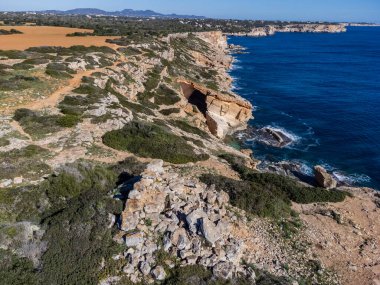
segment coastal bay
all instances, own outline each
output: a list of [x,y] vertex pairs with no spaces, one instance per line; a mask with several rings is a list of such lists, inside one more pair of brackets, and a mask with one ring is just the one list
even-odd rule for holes
[[379,73],[380,59],[379,55],[380,31],[379,27],[348,27],[347,33],[331,34],[279,33],[273,36],[261,38],[245,37],[229,37],[229,43],[246,47],[245,53],[234,54],[235,64],[230,73],[234,79],[235,91],[255,105],[254,119],[249,123],[256,128],[270,128],[281,131],[294,141],[282,148],[272,146],[255,137],[245,137],[246,144],[254,150],[255,157],[269,161],[290,161],[300,163],[304,174],[312,174],[312,165],[322,164],[342,182],[357,185],[362,185],[379,188],[380,184],[378,172],[380,165],[380,139],[379,116],[380,96]]

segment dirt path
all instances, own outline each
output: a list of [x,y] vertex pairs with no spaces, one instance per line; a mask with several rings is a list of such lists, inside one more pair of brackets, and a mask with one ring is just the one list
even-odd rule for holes
[[115,67],[120,63],[127,59],[122,55],[121,55],[120,59],[111,66],[100,68],[95,68],[97,69],[83,71],[76,74],[74,76],[65,86],[53,92],[49,97],[45,99],[27,103],[27,104],[17,106],[17,109],[26,108],[32,110],[41,110],[41,109],[54,107],[63,99],[64,95],[68,93],[72,90],[80,86],[83,77],[88,76],[94,73],[103,71],[107,68],[111,68]]

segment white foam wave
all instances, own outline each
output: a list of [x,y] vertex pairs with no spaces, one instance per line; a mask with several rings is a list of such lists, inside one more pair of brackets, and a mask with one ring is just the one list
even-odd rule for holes
[[372,180],[371,179],[368,175],[362,174],[352,174],[348,175],[339,171],[333,171],[332,173],[336,180],[340,181],[338,182],[346,183],[350,185],[364,183],[368,183]]
[[368,175],[355,173],[353,174],[349,174],[330,165],[326,163],[322,163],[321,165],[328,171],[332,173],[333,177],[338,181],[349,185],[368,183],[372,180],[371,179]]

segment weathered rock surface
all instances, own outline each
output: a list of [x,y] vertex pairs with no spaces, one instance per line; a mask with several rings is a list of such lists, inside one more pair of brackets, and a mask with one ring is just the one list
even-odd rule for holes
[[[228,134],[245,126],[248,120],[252,118],[252,106],[249,102],[234,94],[222,94],[192,82],[183,79],[179,80],[181,85],[183,94],[188,101],[191,97],[195,101],[199,102],[199,104],[204,104],[203,110],[207,125],[211,133],[220,138],[224,138]],[[199,99],[195,98],[197,95]]]
[[252,31],[248,33],[238,33],[233,35],[258,37],[271,36],[278,32],[284,32],[307,33],[339,33],[347,31],[347,25],[343,24],[292,24],[288,25],[268,25],[263,27],[259,27],[252,29]]
[[[244,241],[233,235],[231,225],[236,217],[226,209],[229,199],[228,194],[222,191],[218,193],[213,187],[209,188],[196,180],[189,180],[179,177],[177,173],[171,171],[171,167],[163,167],[163,161],[155,160],[147,166],[146,170],[142,173],[140,181],[134,184],[134,189],[130,192],[121,217],[120,231],[127,232],[124,236],[125,243],[129,248],[124,254],[129,264],[123,270],[130,278],[134,277],[136,281],[150,274],[155,280],[163,280],[166,275],[165,270],[156,262],[156,254],[160,251],[165,251],[179,260],[182,265],[200,264],[213,269],[218,276],[224,278],[232,278],[237,271],[247,275],[251,274],[241,264],[242,255],[244,248]],[[136,277],[134,274],[138,269],[140,273]],[[162,236],[162,244],[157,242]]]
[[337,186],[337,181],[321,166],[316,166],[314,167],[315,179],[320,187],[322,187],[328,189],[336,188]]

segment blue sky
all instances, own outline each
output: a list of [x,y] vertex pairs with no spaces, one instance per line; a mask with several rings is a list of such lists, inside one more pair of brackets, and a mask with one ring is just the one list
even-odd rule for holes
[[25,10],[64,9],[87,7],[104,9],[109,11],[127,8],[138,9],[150,9],[164,13],[191,14],[202,15],[211,17],[226,18],[261,19],[284,20],[316,20],[339,21],[359,21],[376,22],[380,23],[380,0],[106,0],[63,0],[59,1],[45,0],[14,0],[12,1],[0,0],[0,10],[4,11]]

